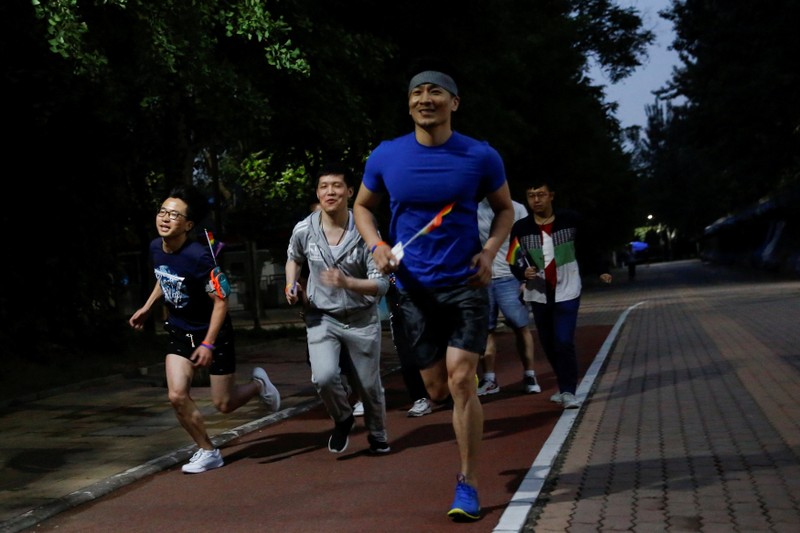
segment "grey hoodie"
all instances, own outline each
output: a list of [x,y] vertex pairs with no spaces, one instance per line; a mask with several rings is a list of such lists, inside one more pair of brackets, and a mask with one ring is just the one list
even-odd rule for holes
[[[376,303],[389,289],[389,279],[378,270],[364,240],[355,227],[352,211],[348,210],[347,230],[336,254],[331,251],[321,225],[321,212],[313,212],[294,226],[287,251],[287,258],[301,264],[308,262],[310,274],[306,289],[310,308],[307,313],[314,314],[315,309],[346,323],[368,320],[377,312]],[[349,277],[374,279],[378,285],[378,291],[376,296],[363,295],[337,287],[329,287],[320,283],[320,273],[328,268],[338,268]]]

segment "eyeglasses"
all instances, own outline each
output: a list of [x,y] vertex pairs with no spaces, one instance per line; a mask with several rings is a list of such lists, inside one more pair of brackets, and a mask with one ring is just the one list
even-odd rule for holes
[[162,207],[157,213],[157,217],[163,217],[168,216],[170,220],[176,220],[180,217],[186,218],[186,215],[174,210],[168,210]]
[[536,193],[528,193],[528,198],[537,199],[544,199],[550,196],[550,192],[538,192]]

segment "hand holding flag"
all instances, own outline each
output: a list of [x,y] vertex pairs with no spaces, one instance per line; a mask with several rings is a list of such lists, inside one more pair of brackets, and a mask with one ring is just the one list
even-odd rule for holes
[[[535,265],[531,264],[531,259],[528,252],[516,236],[509,245],[509,247],[506,258],[507,263],[520,269],[525,270],[532,267],[538,274],[540,271]],[[537,278],[525,278],[525,287],[529,290],[534,290],[537,284]],[[539,278],[539,282],[543,282],[543,278]]]
[[414,235],[404,244],[400,241],[392,247],[391,251],[398,263],[402,258],[404,254],[403,249],[420,236],[427,234],[441,225],[443,221],[443,217],[451,212],[456,202],[452,202],[446,206],[425,226]]
[[[527,251],[522,245],[517,237],[515,237],[510,244],[507,253],[506,260],[509,265],[516,265],[522,268],[531,267]],[[524,261],[524,263],[520,263],[520,259]]]

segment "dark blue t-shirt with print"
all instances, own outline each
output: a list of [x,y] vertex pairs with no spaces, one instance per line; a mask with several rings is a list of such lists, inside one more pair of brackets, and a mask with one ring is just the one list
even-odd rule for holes
[[165,304],[169,312],[169,323],[185,330],[196,331],[207,329],[213,309],[213,302],[208,293],[208,287],[210,272],[216,265],[209,249],[197,242],[189,241],[180,249],[172,254],[163,251],[161,237],[151,241],[150,249],[155,275],[163,291]]

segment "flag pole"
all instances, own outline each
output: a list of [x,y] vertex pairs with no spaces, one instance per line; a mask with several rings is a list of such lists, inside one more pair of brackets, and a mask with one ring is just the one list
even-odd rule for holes
[[217,265],[216,255],[215,255],[211,241],[213,237],[210,236],[210,233],[205,227],[204,230],[205,235],[212,257],[214,261],[215,265]]
[[[441,225],[443,217],[451,211],[455,204],[455,201],[446,206],[435,215],[431,221],[422,228],[405,243],[399,242],[392,247],[391,252],[399,262],[401,260],[404,254],[403,249],[420,236],[429,232]],[[393,260],[389,262],[395,267],[395,261]]]

